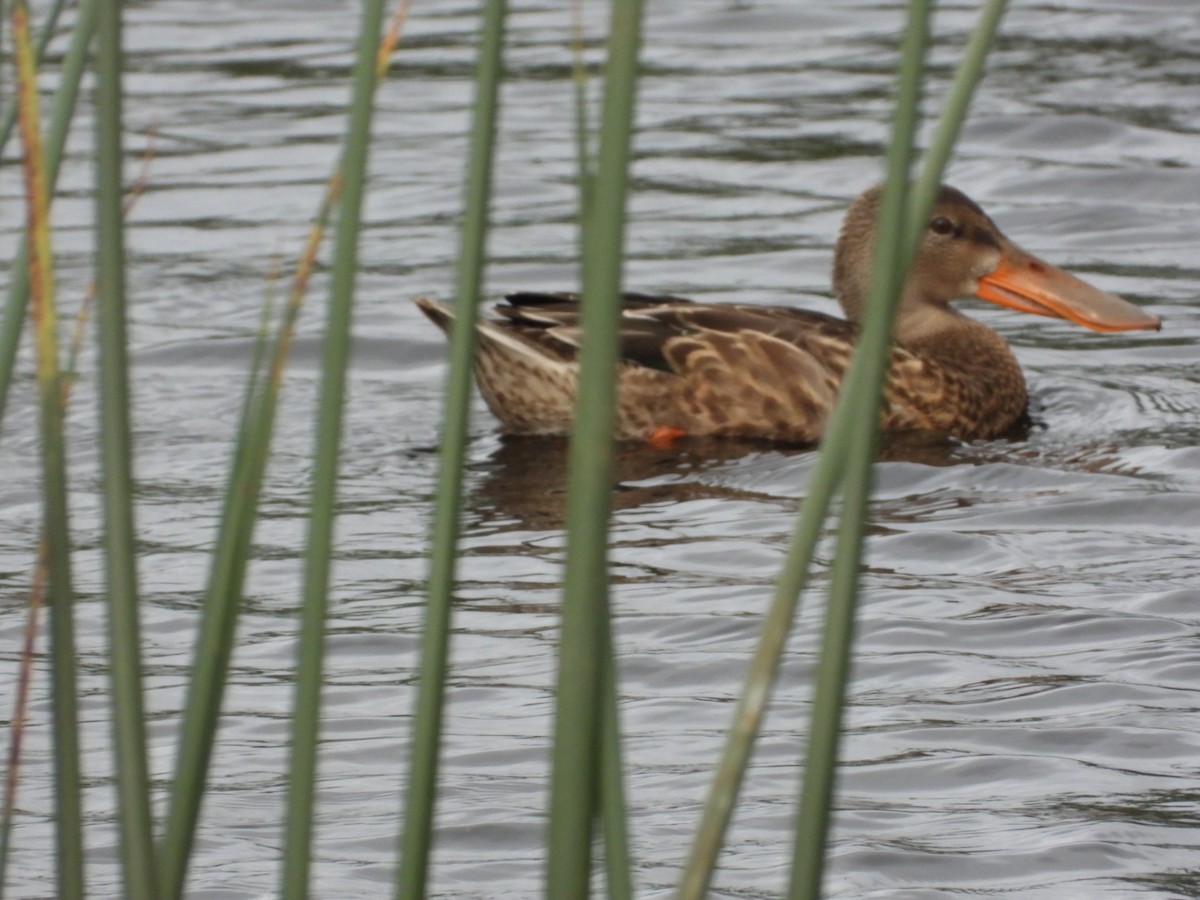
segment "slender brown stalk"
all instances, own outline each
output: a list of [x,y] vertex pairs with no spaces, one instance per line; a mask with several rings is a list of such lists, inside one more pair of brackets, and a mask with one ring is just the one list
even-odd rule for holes
[[67,499],[67,489],[52,257],[48,216],[48,190],[40,127],[35,67],[29,33],[28,11],[24,0],[15,0],[12,10],[13,45],[17,62],[18,102],[26,196],[29,283],[35,342],[43,464],[43,489],[48,568],[48,597],[51,610],[52,664],[58,860],[58,890],[61,897],[72,898],[83,896],[83,870],[82,795],[77,700],[78,694]]
[[[69,48],[62,61],[59,88],[53,104],[46,142],[46,181],[51,192],[56,181],[70,124],[88,56],[98,5],[104,0],[81,0],[78,7]],[[29,290],[27,237],[23,235],[12,263],[7,294],[0,317],[0,423],[4,417],[17,351],[27,312],[27,301]]]
[[[0,818],[0,897],[2,897],[12,817],[18,787],[24,729],[27,718],[28,695],[37,640],[39,612],[44,601],[47,575],[47,544],[44,536],[40,542],[33,577],[10,727],[10,743]],[[60,400],[64,417],[76,379],[74,375],[97,285],[92,281],[85,293],[74,320],[67,358],[60,384]],[[153,159],[156,130],[151,128],[140,171],[125,200],[122,213],[129,215],[148,182],[151,163]]]
[[391,56],[397,47],[412,4],[412,0],[398,0],[381,41],[376,60],[376,80],[381,80],[386,76]]
[[[87,287],[74,318],[66,363],[64,369],[65,376],[63,381],[62,400],[65,413],[70,391],[77,379],[77,363],[87,325],[95,298],[97,287],[96,282],[92,280]],[[122,206],[122,215],[128,218],[149,181],[151,167],[155,154],[155,145],[157,134],[157,126],[152,126],[147,131],[148,141],[143,153],[138,175],[128,191]]]
[[32,680],[33,664],[37,641],[39,613],[44,601],[48,573],[47,548],[44,538],[40,543],[32,584],[15,691],[12,716],[9,729],[10,741],[5,778],[3,804],[0,814],[0,897],[4,896],[4,888],[14,809],[17,793],[22,755],[22,747],[27,717],[29,688]]

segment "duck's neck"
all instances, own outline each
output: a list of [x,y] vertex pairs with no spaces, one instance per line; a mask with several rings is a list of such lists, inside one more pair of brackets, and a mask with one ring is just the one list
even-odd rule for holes
[[1020,365],[1005,340],[991,328],[948,307],[940,307],[917,322],[898,322],[896,343],[919,358],[940,368],[956,388],[947,400],[976,422],[973,436],[989,437],[1003,432],[1023,414],[1027,404],[1027,390]]

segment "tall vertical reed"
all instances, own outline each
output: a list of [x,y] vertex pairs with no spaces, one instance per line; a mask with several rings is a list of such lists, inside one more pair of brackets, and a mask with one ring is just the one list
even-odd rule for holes
[[[574,898],[587,896],[590,876],[592,827],[596,812],[601,724],[606,721],[616,731],[615,715],[603,716],[606,680],[615,679],[608,591],[607,547],[613,473],[613,445],[625,213],[642,13],[640,0],[613,0],[596,177],[605,190],[592,192],[584,226],[582,325],[585,337],[581,347],[577,410],[572,430],[568,466],[568,546],[564,586],[550,808],[547,890],[551,897]],[[624,815],[616,807],[608,815]]]
[[382,29],[384,0],[364,0],[355,67],[349,129],[342,157],[343,184],[336,232],[324,345],[321,388],[317,416],[317,435],[297,672],[282,885],[282,896],[301,899],[308,894],[312,835],[315,814],[314,801],[325,632],[336,505],[336,488],[350,342],[351,318],[358,257],[358,247],[377,74],[377,57]]
[[[69,45],[60,69],[59,85],[51,112],[50,124],[44,144],[47,191],[49,195],[53,193],[91,42],[99,0],[80,0]],[[30,286],[28,264],[28,236],[23,236],[10,270],[10,279],[3,311],[0,315],[0,425],[2,425],[21,333],[23,329]]]
[[67,485],[53,265],[48,214],[49,201],[28,10],[24,0],[15,0],[12,7],[13,46],[17,67],[17,86],[27,213],[28,275],[34,324],[43,467],[44,535],[47,551],[48,598],[51,610],[52,694],[53,701],[58,884],[59,897],[74,898],[83,896],[82,789],[78,733],[77,676]]
[[451,609],[455,585],[472,382],[472,362],[476,343],[475,322],[484,268],[504,28],[507,6],[505,0],[487,0],[483,9],[483,21],[476,75],[476,92],[465,188],[466,208],[462,226],[456,293],[456,314],[450,341],[450,366],[448,374],[426,612],[401,845],[401,861],[395,896],[413,900],[425,896],[437,789],[444,695],[448,664]]
[[879,205],[868,302],[851,372],[843,386],[844,403],[853,404],[862,412],[849,445],[836,554],[834,558],[803,781],[804,787],[797,820],[789,896],[795,900],[815,900],[820,894],[833,785],[850,657],[859,569],[880,426],[881,391],[888,364],[894,315],[911,260],[903,258],[905,214],[918,117],[931,8],[930,0],[913,0],[909,7],[909,22],[901,52],[892,139],[887,161],[887,177]]
[[[292,340],[326,228],[343,188],[343,164],[339,160],[311,225],[292,278],[287,300],[273,339],[267,337],[271,317],[268,304],[264,306],[262,325],[249,373],[200,626],[165,837],[163,843],[164,896],[180,897],[206,782],[245,581],[263,479],[269,455],[279,397]],[[375,55],[375,77],[383,80],[410,4],[401,0]]]
[[122,68],[121,7],[118,2],[101,3],[96,28],[96,222],[97,248],[96,283],[104,511],[104,535],[109,613],[110,659],[121,849],[126,897],[158,898],[158,874],[153,842],[146,746],[133,505],[133,453],[131,442],[125,300],[121,74]]
[[[827,512],[853,457],[859,480],[857,503],[865,503],[875,437],[865,432],[877,428],[880,371],[890,336],[893,292],[886,301],[872,301],[873,315],[885,317],[873,321],[870,343],[865,334],[822,442],[822,452],[813,473],[739,701],[694,844],[680,881],[679,898],[699,898],[705,896],[766,708]],[[904,243],[889,272],[900,277],[909,264],[963,119],[1005,4],[1002,0],[988,0],[965,52],[919,180],[903,209],[902,228],[896,225],[880,227],[881,244],[897,239]],[[922,0],[911,2],[909,40],[899,82],[908,98],[897,103],[898,110],[914,101],[918,86],[907,79],[916,77],[910,68],[929,5]],[[840,648],[832,655],[822,654],[822,671],[844,672],[852,618],[847,622],[844,608],[834,620],[842,635],[825,643]],[[810,808],[802,812],[797,826],[824,841],[830,797],[826,791],[817,815],[815,795],[810,792]],[[836,740],[831,747],[829,737],[839,730],[828,718],[839,715],[844,692],[844,681],[836,703],[823,705],[824,751],[820,762],[831,772],[836,756]],[[845,549],[862,543],[862,515],[847,525],[838,553],[846,572],[858,569],[845,554],[860,551]],[[913,111],[897,116],[897,141],[911,141],[898,129],[913,127]],[[810,865],[820,866],[820,857],[808,846],[794,857],[799,866],[802,852]],[[889,166],[889,186],[909,176],[897,174],[903,157]],[[845,599],[847,588],[844,580],[838,590]],[[808,879],[811,886],[813,872],[792,881]],[[893,277],[894,288],[904,282]]]
[[811,726],[796,833],[789,895],[796,900],[817,900],[821,892],[834,782],[854,630],[861,560],[879,432],[878,404],[885,375],[895,311],[936,194],[1005,4],[1000,0],[986,4],[959,68],[945,110],[914,190],[908,191],[913,142],[917,127],[921,79],[931,4],[916,0],[910,4],[910,24],[901,59],[894,131],[888,162],[888,177],[881,203],[871,287],[853,375],[863,374],[844,388],[852,399],[874,400],[850,449],[842,509],[814,699]]
[[[341,181],[334,177],[309,236],[275,340],[268,341],[269,311],[266,306],[248,377],[210,572],[194,655],[160,857],[163,897],[182,897],[218,723],[252,543],[253,530],[268,457],[281,381],[312,261]],[[262,373],[269,356],[269,372]]]
[[[624,775],[619,724],[619,701],[615,674],[613,650],[610,642],[599,650],[603,667],[601,674],[602,708],[600,725],[599,797],[605,849],[607,891],[610,900],[624,900],[633,894],[632,878],[624,785]],[[585,47],[581,1],[575,0],[571,6],[572,16],[571,43],[575,114],[575,128],[581,257],[587,242],[595,179],[587,111],[587,75],[584,53]]]

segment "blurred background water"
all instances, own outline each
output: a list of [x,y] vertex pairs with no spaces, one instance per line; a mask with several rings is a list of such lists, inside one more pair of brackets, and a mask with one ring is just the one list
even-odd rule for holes
[[[1022,898],[1200,896],[1200,391],[1197,384],[1200,188],[1200,18],[1187,0],[1014,2],[950,174],[1019,244],[1163,315],[1162,333],[1100,336],[1068,324],[969,304],[1012,342],[1031,382],[1033,426],[1017,439],[981,443],[893,442],[880,465],[827,891],[836,898],[1018,895]],[[141,571],[154,776],[164,789],[248,355],[273,256],[294,257],[339,148],[358,7],[352,2],[147,0],[127,6],[129,176],[153,126],[157,151],[129,233]],[[444,341],[408,302],[418,292],[448,293],[455,259],[477,3],[417,0],[392,72],[380,93],[357,311],[330,633],[314,896],[381,897],[392,875],[419,633],[443,374]],[[625,283],[632,289],[833,309],[828,286],[831,247],[844,205],[881,175],[901,3],[713,0],[682,4],[649,2]],[[640,895],[666,897],[687,847],[814,455],[806,450],[727,442],[662,452],[623,446],[613,536],[615,601],[632,826]],[[525,897],[539,893],[560,565],[563,444],[552,440],[502,440],[482,406],[475,421],[433,890],[444,898]],[[275,892],[317,361],[325,280],[320,276],[297,344],[189,894],[198,898],[262,897]],[[518,2],[511,14],[488,291],[576,286],[574,153],[566,3]],[[91,346],[70,416],[82,672],[91,888],[98,897],[118,893],[108,726]],[[776,897],[784,887],[820,600],[807,599],[712,896]],[[26,356],[0,442],[0,678],[13,684],[39,518],[31,358]],[[52,893],[47,683],[40,678],[32,711],[10,883],[15,897]],[[90,279],[91,109],[84,103],[54,212],[62,298],[73,309]],[[935,110],[974,18],[974,3],[947,2],[938,14],[929,108]],[[8,259],[22,220],[12,149],[0,187],[0,242]],[[604,9],[586,10],[589,35],[603,34]]]

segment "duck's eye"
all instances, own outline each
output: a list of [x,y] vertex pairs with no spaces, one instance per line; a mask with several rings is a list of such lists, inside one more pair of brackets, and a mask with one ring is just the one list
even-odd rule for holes
[[935,234],[942,235],[947,235],[952,233],[955,229],[954,224],[947,218],[940,216],[934,218],[930,224],[930,228]]

